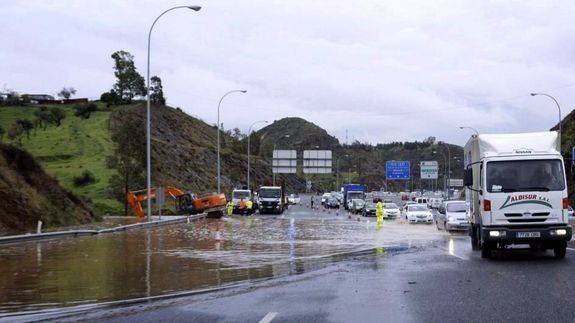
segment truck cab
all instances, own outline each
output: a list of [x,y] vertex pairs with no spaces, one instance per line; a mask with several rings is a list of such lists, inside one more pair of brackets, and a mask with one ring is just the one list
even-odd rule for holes
[[258,204],[260,214],[269,213],[275,213],[279,214],[283,213],[284,208],[284,204],[283,193],[282,188],[278,186],[261,186],[258,192]]
[[487,134],[473,135],[465,146],[464,152],[466,199],[470,206],[471,216],[470,220],[471,224],[470,232],[473,249],[480,249],[484,258],[491,258],[492,250],[513,244],[526,244],[535,249],[553,249],[556,257],[562,259],[565,255],[567,241],[571,240],[572,230],[568,220],[568,212],[567,188],[563,158],[560,153],[558,133],[554,132],[541,132],[537,133],[507,134]]

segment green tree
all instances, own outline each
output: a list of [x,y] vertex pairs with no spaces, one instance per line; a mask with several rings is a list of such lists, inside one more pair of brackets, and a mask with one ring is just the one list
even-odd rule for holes
[[14,121],[10,126],[8,129],[7,134],[8,138],[13,141],[16,140],[20,146],[21,144],[21,140],[24,133],[24,131],[21,125],[16,121]]
[[43,106],[38,110],[34,111],[34,116],[40,121],[38,121],[44,130],[51,124],[53,123],[53,118],[51,113],[49,112],[47,107]]
[[4,138],[5,132],[6,132],[4,128],[0,125],[0,142],[4,141],[3,140],[3,136]]
[[65,100],[67,100],[71,98],[75,93],[76,95],[76,89],[72,88],[74,87],[68,87],[70,88],[63,87],[57,95],[59,97]]
[[30,134],[31,130],[33,130],[34,127],[32,122],[30,120],[26,119],[19,119],[15,122],[19,124],[23,132],[24,133],[25,133],[28,139],[30,138]]
[[122,100],[118,94],[113,89],[108,92],[101,94],[100,100],[105,103],[106,103],[108,107],[112,105],[118,105],[122,104]]
[[54,107],[49,110],[50,116],[50,122],[56,125],[56,127],[59,127],[60,126],[62,121],[66,116],[64,110],[58,107]]
[[110,56],[114,59],[114,74],[117,79],[113,89],[124,103],[130,103],[135,96],[144,96],[146,93],[146,89],[144,79],[137,71],[133,59],[135,58],[129,52],[123,51],[117,51]]
[[134,188],[139,189],[145,185],[145,167],[144,163],[146,154],[146,144],[145,140],[146,136],[143,120],[132,119],[128,119],[119,126],[113,128],[111,138],[116,144],[116,148],[113,155],[107,158],[107,166],[117,170],[117,174],[112,176],[109,182],[110,192],[111,196],[124,204],[124,210],[126,216],[128,212],[128,205],[126,199],[126,192]]
[[75,109],[74,115],[81,118],[85,119],[89,119],[91,115],[91,113],[97,111],[97,105],[93,103],[88,103],[90,104],[83,104],[77,105],[73,108]]
[[162,82],[159,76],[153,76],[150,80],[151,84],[150,85],[150,99],[152,103],[158,104],[165,105],[166,101],[166,100],[164,96]]

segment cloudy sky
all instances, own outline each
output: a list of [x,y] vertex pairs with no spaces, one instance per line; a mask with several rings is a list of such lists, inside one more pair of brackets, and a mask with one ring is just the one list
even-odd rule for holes
[[225,128],[238,127],[245,131],[253,121],[263,119],[272,121],[287,116],[300,116],[319,125],[344,142],[347,128],[350,138],[371,143],[423,139],[429,136],[457,144],[464,144],[470,132],[457,129],[459,125],[472,126],[483,132],[513,132],[547,130],[557,122],[557,110],[552,101],[544,97],[530,97],[529,92],[540,91],[555,95],[567,114],[575,105],[575,23],[575,4],[570,1],[405,1],[348,0],[302,1],[248,0],[207,1],[203,0],[130,1],[80,0],[0,0],[0,88],[14,89],[22,93],[56,93],[63,85],[76,87],[79,97],[98,98],[101,93],[110,89],[114,81],[111,54],[118,49],[133,53],[140,73],[145,75],[147,33],[151,23],[160,12],[174,5],[191,4],[204,6],[201,11],[176,10],[163,17],[155,27],[152,42],[152,73],[162,77],[168,102],[209,123],[215,123],[217,103],[222,94],[233,89],[247,89],[248,93],[228,96],[223,105],[222,118]]

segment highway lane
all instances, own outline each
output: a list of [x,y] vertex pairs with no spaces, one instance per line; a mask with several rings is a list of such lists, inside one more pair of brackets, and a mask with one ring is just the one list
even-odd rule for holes
[[[301,272],[224,291],[148,303],[136,306],[109,308],[70,318],[119,322],[176,321],[215,322],[258,322],[263,319],[273,322],[374,322],[389,321],[418,322],[505,321],[509,322],[530,321],[572,321],[573,315],[570,306],[575,295],[575,283],[571,277],[575,256],[575,250],[570,250],[564,260],[555,260],[550,252],[533,253],[528,250],[501,251],[493,260],[481,259],[479,253],[471,250],[468,236],[461,234],[450,235],[436,230],[434,226],[405,224],[396,221],[383,223],[387,230],[378,231],[383,235],[400,228],[408,235],[411,231],[429,234],[425,243],[413,243],[414,239],[398,240],[386,247],[378,247],[376,242],[372,248],[353,254],[315,270]],[[308,217],[345,217],[345,214],[334,215],[321,211],[312,213],[304,207],[297,207],[283,216],[301,219]]]

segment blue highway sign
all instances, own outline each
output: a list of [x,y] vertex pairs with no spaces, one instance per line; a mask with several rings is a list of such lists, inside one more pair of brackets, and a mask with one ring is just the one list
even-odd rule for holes
[[410,161],[386,161],[386,180],[410,180]]

